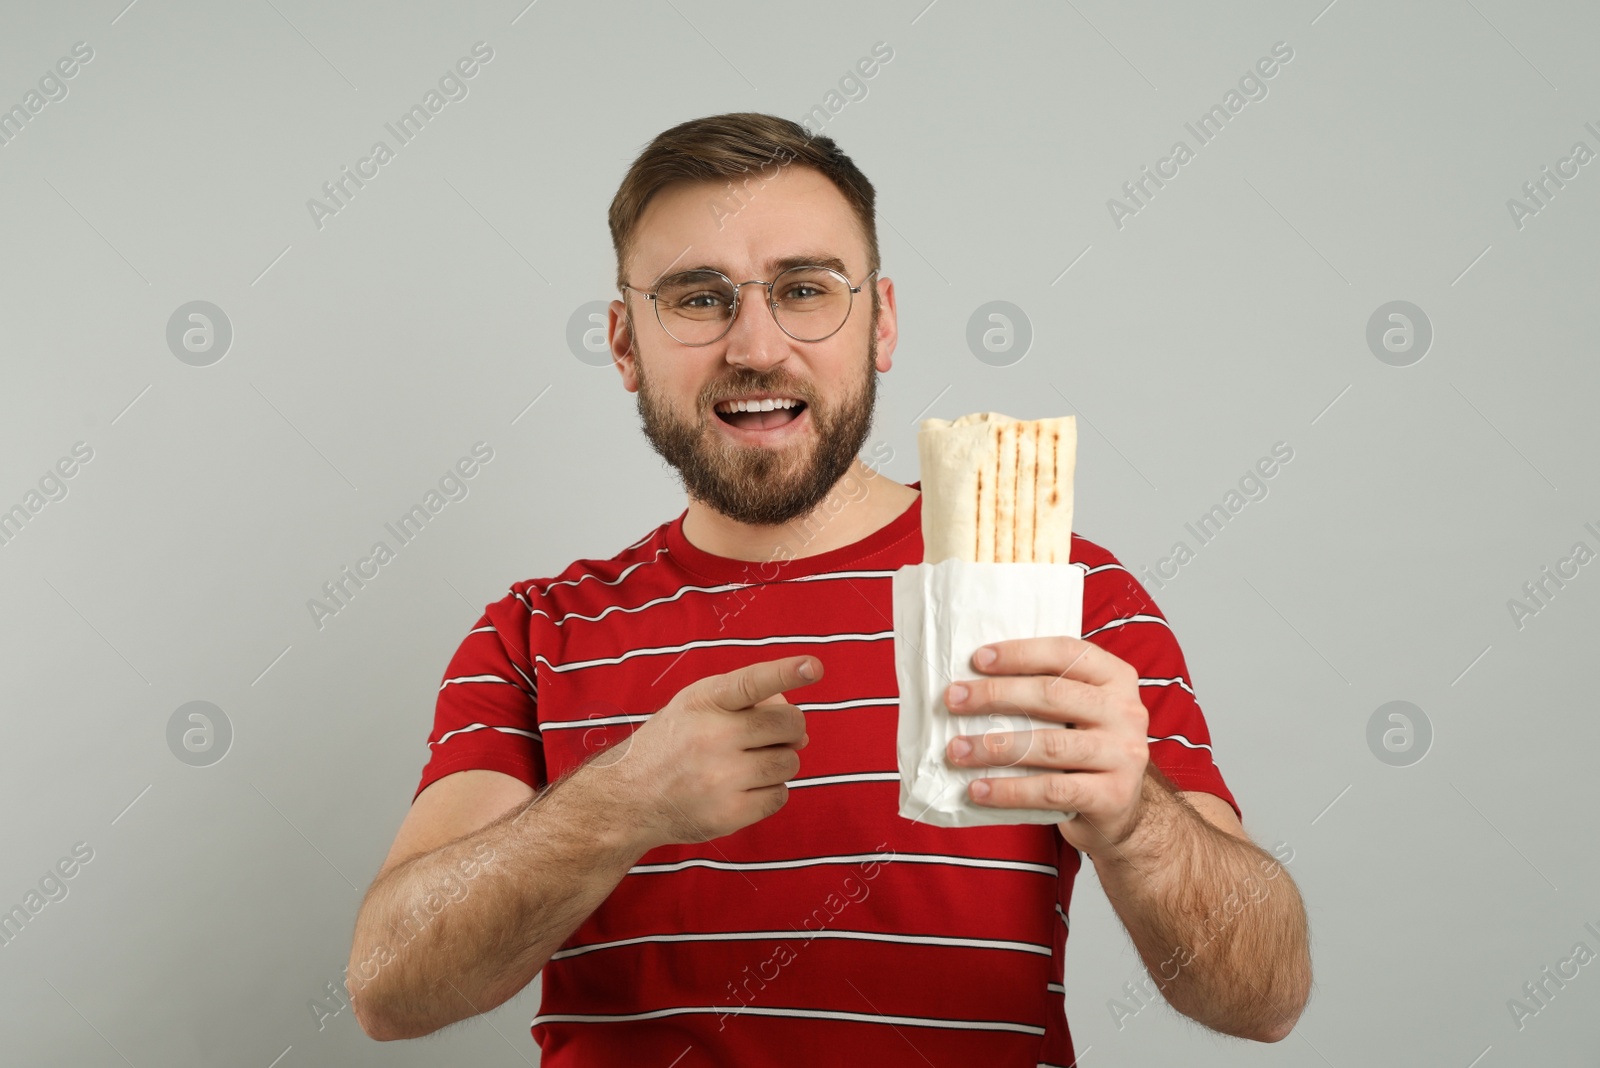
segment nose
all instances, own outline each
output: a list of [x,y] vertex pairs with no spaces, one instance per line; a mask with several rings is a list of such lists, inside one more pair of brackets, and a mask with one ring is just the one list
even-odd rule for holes
[[768,303],[768,291],[763,283],[747,282],[739,285],[740,296],[736,315],[724,340],[726,347],[725,358],[731,363],[762,371],[781,363],[790,353],[791,338],[779,327]]

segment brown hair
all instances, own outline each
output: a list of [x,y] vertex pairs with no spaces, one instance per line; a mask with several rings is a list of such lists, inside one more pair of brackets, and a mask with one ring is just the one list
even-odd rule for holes
[[[852,208],[866,242],[868,253],[867,272],[880,267],[875,218],[875,190],[868,179],[830,137],[812,134],[793,121],[761,113],[741,112],[705,117],[685,122],[658,134],[632,163],[609,208],[609,225],[617,260],[617,283],[623,285],[626,261],[633,248],[636,225],[650,199],[667,184],[682,181],[745,180],[745,184],[770,180],[783,165],[811,166],[833,182]],[[874,284],[871,294],[875,311],[879,298]],[[739,200],[730,196],[729,203],[737,205]]]

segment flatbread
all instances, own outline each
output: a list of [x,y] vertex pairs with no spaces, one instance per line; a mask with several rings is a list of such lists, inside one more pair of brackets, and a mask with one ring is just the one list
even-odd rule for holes
[[968,414],[956,420],[928,419],[921,422],[918,437],[922,497],[921,516],[926,564],[952,558],[977,563],[1069,563],[1076,446],[1075,416],[1022,421],[993,411]]

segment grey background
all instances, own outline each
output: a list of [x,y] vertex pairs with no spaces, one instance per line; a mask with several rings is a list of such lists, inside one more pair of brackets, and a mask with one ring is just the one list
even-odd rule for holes
[[[15,104],[79,40],[95,57],[0,155],[0,507],[10,508],[79,440],[95,456],[0,554],[5,745],[0,905],[10,909],[79,841],[95,855],[0,956],[7,1064],[144,1065],[533,1064],[537,983],[499,1010],[421,1043],[373,1044],[346,1010],[319,1027],[307,1003],[341,978],[356,906],[409,804],[444,664],[481,609],[515,581],[616,552],[683,508],[681,490],[645,445],[614,372],[582,361],[564,340],[574,310],[614,295],[605,210],[630,159],[660,129],[728,109],[802,117],[880,40],[895,55],[826,126],[878,187],[885,273],[898,283],[902,336],[873,437],[892,446],[891,477],[915,480],[915,419],[981,410],[1081,417],[1076,528],[1142,573],[1281,440],[1295,457],[1156,597],[1183,645],[1223,770],[1258,842],[1289,844],[1315,936],[1316,993],[1294,1036],[1273,1047],[1226,1040],[1157,1005],[1116,1027],[1108,1003],[1141,968],[1091,872],[1076,892],[1065,999],[1084,1065],[1593,1065],[1600,971],[1589,966],[1519,1031],[1506,1003],[1600,924],[1600,871],[1592,844],[1593,652],[1600,565],[1589,565],[1519,630],[1506,603],[1580,541],[1600,549],[1594,347],[1600,164],[1590,164],[1519,230],[1506,202],[1600,125],[1596,8],[1575,2],[1038,3],[712,4],[184,2],[0,6],[0,106]],[[320,631],[305,605],[481,439],[495,460]],[[320,231],[305,205],[480,40],[495,58]],[[1282,40],[1295,54],[1253,102],[1119,230],[1106,204]],[[220,363],[190,367],[166,347],[167,318],[194,299],[222,307],[235,335]],[[1433,726],[1426,760],[1393,768],[1367,747],[1368,718],[1389,700],[1414,702]],[[180,762],[166,740],[173,711],[199,699],[222,708],[234,731],[225,759],[204,768]],[[1367,348],[1368,317],[1395,299],[1419,305],[1435,331],[1425,359],[1396,368]],[[968,316],[995,299],[1024,309],[1034,340],[1021,361],[998,367],[967,350]]]

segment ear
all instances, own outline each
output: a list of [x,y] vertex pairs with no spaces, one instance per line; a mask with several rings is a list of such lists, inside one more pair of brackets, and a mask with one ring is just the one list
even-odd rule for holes
[[877,328],[877,351],[875,366],[878,372],[888,372],[892,366],[892,357],[897,344],[898,334],[894,284],[891,279],[880,277],[874,280],[880,300],[880,307]]
[[620,300],[613,300],[610,305],[608,321],[608,343],[612,352],[614,364],[621,375],[624,387],[629,392],[638,392],[638,380],[636,358],[633,349],[633,336],[629,326],[626,305]]

